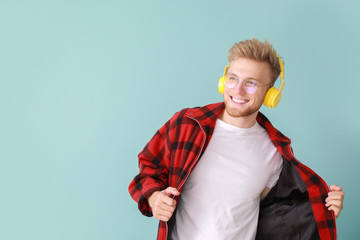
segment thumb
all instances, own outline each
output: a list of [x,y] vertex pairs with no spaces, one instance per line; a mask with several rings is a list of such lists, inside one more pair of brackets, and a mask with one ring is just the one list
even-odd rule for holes
[[180,193],[177,189],[172,187],[169,187],[165,189],[164,192],[167,196],[171,196],[172,195],[176,196],[180,195]]

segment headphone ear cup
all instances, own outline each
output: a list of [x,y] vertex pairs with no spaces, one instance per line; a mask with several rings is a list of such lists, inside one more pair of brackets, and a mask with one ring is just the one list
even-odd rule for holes
[[271,87],[266,94],[264,101],[264,105],[270,108],[274,108],[279,104],[282,95],[280,90],[276,89],[275,87]]
[[221,94],[223,94],[225,86],[226,78],[226,76],[224,76],[220,78],[218,85],[218,89]]

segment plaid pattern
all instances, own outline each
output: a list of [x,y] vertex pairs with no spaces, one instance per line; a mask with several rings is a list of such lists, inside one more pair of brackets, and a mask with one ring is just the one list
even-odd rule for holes
[[[208,144],[213,132],[217,118],[224,109],[224,103],[222,102],[201,107],[184,109],[178,112],[167,122],[161,127],[138,155],[140,172],[129,185],[129,191],[131,196],[138,204],[139,210],[146,216],[152,216],[152,211],[146,199],[155,191],[162,190],[169,186],[177,188],[181,192],[185,181],[195,166],[198,160]],[[292,141],[272,126],[270,122],[263,114],[259,113],[257,117],[258,123],[266,129],[274,145],[281,154],[289,161],[296,166],[308,190],[309,198],[321,240],[332,240],[336,239],[336,226],[334,213],[325,207],[325,199],[329,191],[325,182],[309,168],[298,161],[294,156],[290,145]],[[160,220],[158,235],[158,240],[165,240],[167,236],[167,224]]]

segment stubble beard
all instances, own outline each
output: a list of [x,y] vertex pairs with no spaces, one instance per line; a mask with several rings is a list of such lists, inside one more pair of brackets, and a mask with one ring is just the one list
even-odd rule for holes
[[250,108],[246,109],[243,111],[238,111],[231,109],[229,108],[231,107],[226,106],[225,109],[226,113],[230,116],[234,118],[246,117],[252,115],[258,111],[258,109],[254,109]]
[[227,114],[231,117],[236,118],[247,117],[252,115],[258,112],[261,106],[253,106],[242,110],[232,109],[229,105],[225,103],[225,110]]

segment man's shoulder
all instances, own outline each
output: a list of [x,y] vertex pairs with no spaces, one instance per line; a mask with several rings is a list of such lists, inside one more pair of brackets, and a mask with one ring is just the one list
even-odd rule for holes
[[177,112],[171,117],[170,122],[171,124],[175,124],[178,125],[186,122],[195,120],[202,125],[208,123],[209,121],[211,122],[217,119],[217,118],[224,108],[224,103],[222,102],[218,102],[220,103],[214,103],[203,106],[200,106],[188,108],[184,108]]
[[183,116],[185,115],[193,118],[197,118],[210,117],[214,115],[219,115],[220,113],[224,108],[224,104],[223,102],[219,102],[217,103],[212,103],[207,105],[194,107],[190,108],[185,108],[176,113],[179,114],[177,115]]
[[275,128],[266,116],[260,112],[259,112],[256,119],[259,124],[268,132],[270,138],[273,142],[274,144],[279,142],[279,144],[284,145],[291,143],[291,140],[276,128]]

